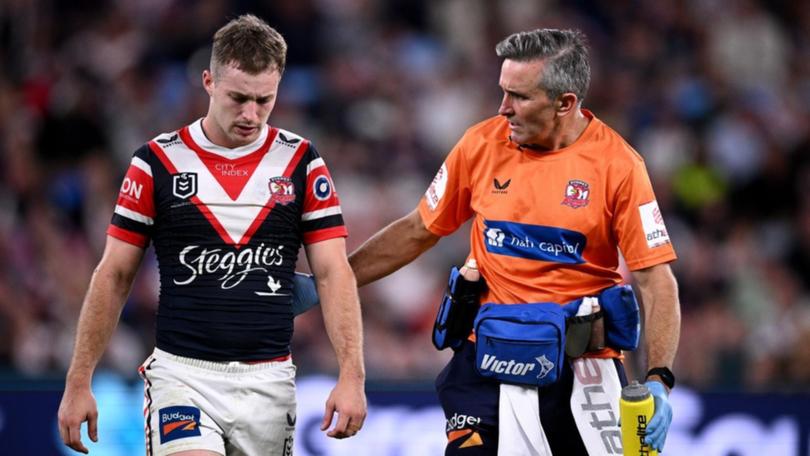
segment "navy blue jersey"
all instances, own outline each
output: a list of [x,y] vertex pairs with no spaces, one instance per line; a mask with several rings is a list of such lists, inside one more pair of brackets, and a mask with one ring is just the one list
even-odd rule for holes
[[209,360],[265,360],[287,355],[293,330],[292,281],[300,245],[347,235],[337,194],[325,164],[309,141],[295,134],[268,126],[253,144],[229,150],[209,142],[202,133],[201,120],[178,131],[160,135],[136,151],[121,188],[108,235],[145,248],[152,241],[157,257],[160,275],[160,295],[156,321],[156,344],[158,348],[177,355]]

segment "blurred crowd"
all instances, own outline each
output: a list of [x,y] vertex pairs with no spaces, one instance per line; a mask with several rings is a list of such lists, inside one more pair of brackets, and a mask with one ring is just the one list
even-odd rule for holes
[[[262,1],[112,0],[3,0],[0,4],[0,266],[0,365],[3,371],[33,376],[59,374],[68,366],[77,316],[93,268],[99,258],[118,188],[132,152],[146,140],[204,116],[208,101],[200,83],[200,72],[207,66],[211,34],[229,19],[247,11],[259,15],[279,30],[289,42],[288,66],[271,123],[311,138],[330,166],[340,194],[352,250],[382,226],[413,209],[447,153],[468,126],[496,113],[500,97],[494,44],[512,32],[541,27],[580,28],[590,39],[593,78],[584,105],[622,134],[644,156],[679,259],[673,266],[679,280],[683,317],[681,344],[674,370],[680,382],[707,390],[794,390],[810,383],[810,310],[810,2],[738,0],[568,0],[286,0]],[[437,352],[429,343],[432,320],[446,281],[447,268],[465,257],[468,231],[465,227],[416,262],[388,278],[362,289],[369,379],[427,381],[437,374],[450,354]],[[152,348],[158,286],[154,257],[148,254],[103,364],[130,377]],[[336,372],[334,357],[317,311],[298,317],[292,353],[301,373]],[[643,356],[633,356],[628,364],[638,369]]]

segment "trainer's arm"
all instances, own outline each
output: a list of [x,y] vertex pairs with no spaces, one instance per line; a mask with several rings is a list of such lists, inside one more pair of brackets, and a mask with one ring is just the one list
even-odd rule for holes
[[349,256],[349,261],[357,279],[358,286],[363,286],[390,274],[409,263],[438,242],[439,236],[427,230],[417,208],[414,211],[390,224],[371,237]]
[[351,437],[359,431],[366,417],[366,400],[364,391],[365,375],[363,356],[363,342],[361,313],[356,281],[346,257],[345,238],[335,238],[307,245],[306,250],[311,269],[315,276],[327,333],[335,350],[340,369],[338,381],[327,400],[326,409],[321,429],[326,430],[331,425],[334,411],[338,413],[338,419],[335,427],[327,435],[331,437],[340,438]]
[[681,318],[677,282],[668,264],[662,264],[632,272],[640,292],[645,314],[645,331],[646,347],[649,367],[666,367],[671,369],[679,342]]
[[77,451],[89,452],[81,442],[80,427],[82,422],[88,421],[88,434],[93,441],[97,441],[97,409],[91,390],[91,381],[93,373],[102,355],[117,324],[122,309],[143,256],[144,249],[108,236],[104,252],[100,261],[94,272],[80,312],[73,355],[67,375],[65,389],[58,415],[60,434],[65,444]]

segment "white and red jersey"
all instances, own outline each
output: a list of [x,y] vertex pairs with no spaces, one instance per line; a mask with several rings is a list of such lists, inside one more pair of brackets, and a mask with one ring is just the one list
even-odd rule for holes
[[265,360],[287,355],[293,330],[292,297],[292,280],[300,246],[347,235],[337,194],[325,163],[309,141],[293,133],[268,126],[254,143],[231,150],[208,142],[198,121],[177,131],[160,135],[136,151],[122,185],[108,232],[111,236],[144,248],[152,241],[158,260],[161,287],[156,323],[156,347],[176,355],[211,360]]

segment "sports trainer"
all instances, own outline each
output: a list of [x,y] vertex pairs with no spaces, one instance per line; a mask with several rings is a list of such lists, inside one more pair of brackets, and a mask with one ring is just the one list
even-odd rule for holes
[[279,33],[255,16],[243,15],[231,21],[215,33],[210,67],[201,76],[210,101],[206,116],[176,131],[159,135],[135,152],[119,193],[102,258],[95,271],[81,311],[73,356],[59,413],[59,429],[65,445],[87,454],[79,429],[86,420],[90,439],[97,442],[97,410],[90,379],[115,327],[146,247],[152,242],[157,255],[161,284],[156,326],[156,349],[139,370],[145,382],[145,431],[147,454],[192,456],[221,455],[291,455],[296,418],[295,371],[289,348],[293,329],[292,286],[297,255],[303,242],[322,300],[325,325],[337,355],[341,374],[327,401],[321,429],[327,430],[338,415],[329,436],[339,438],[354,436],[361,428],[366,415],[361,317],[355,279],[346,257],[344,225],[338,198],[324,161],[310,142],[297,134],[266,124],[275,104],[285,64],[287,45]]
[[[349,257],[360,286],[379,279],[404,266],[471,218],[470,257],[475,259],[488,287],[479,300],[483,303],[513,304],[542,302],[563,303],[595,294],[622,281],[618,268],[620,251],[632,271],[643,301],[649,371],[646,382],[655,395],[656,415],[648,427],[648,442],[662,449],[671,416],[667,395],[675,380],[671,370],[679,338],[680,315],[676,281],[668,264],[676,258],[642,159],[623,138],[581,105],[589,86],[590,70],[585,38],[579,31],[544,29],[512,34],[496,46],[497,55],[503,59],[499,83],[504,95],[497,115],[469,128],[447,157],[416,210],[381,230]],[[483,379],[476,371],[472,342],[465,343],[437,379],[437,389],[447,420],[447,455],[591,455],[618,454],[621,447],[617,408],[620,388],[626,381],[619,351],[609,347],[566,361],[558,382],[537,390],[519,390],[523,397],[507,396],[497,381]]]

